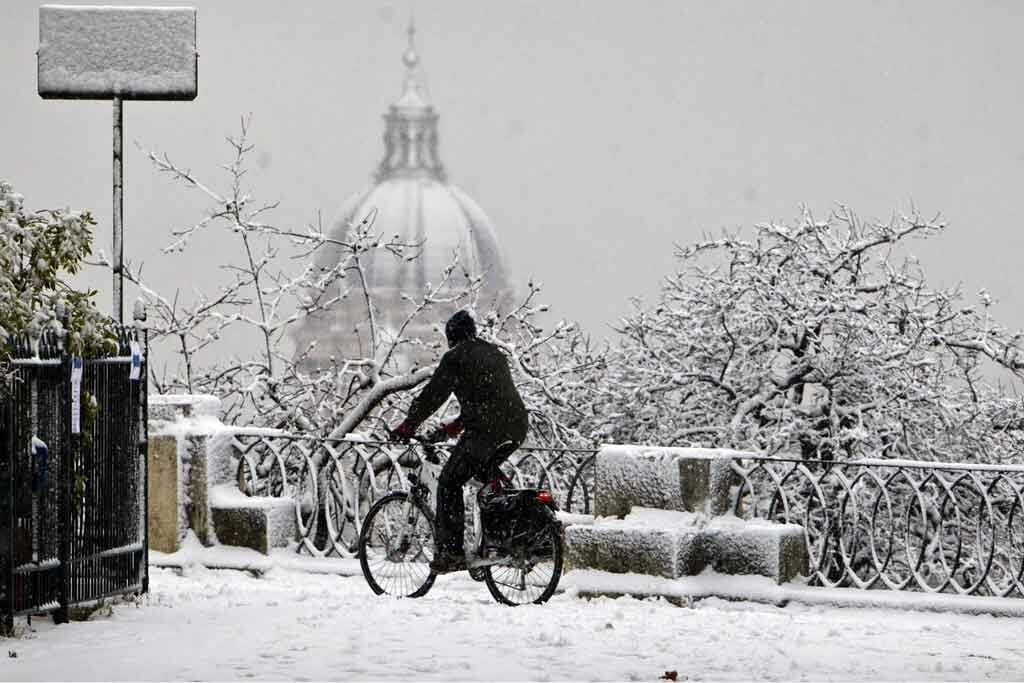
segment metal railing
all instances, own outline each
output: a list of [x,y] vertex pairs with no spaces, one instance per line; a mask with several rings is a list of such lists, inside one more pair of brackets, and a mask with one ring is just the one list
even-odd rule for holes
[[[237,479],[240,490],[251,496],[290,497],[295,500],[296,525],[299,539],[298,550],[316,556],[354,557],[363,518],[376,498],[392,490],[404,490],[408,485],[402,469],[418,464],[422,448],[416,444],[402,445],[389,442],[276,435],[235,434],[234,441],[237,457]],[[563,510],[590,513],[593,488],[595,450],[525,447],[516,451],[502,467],[518,486],[547,488],[555,495]],[[443,459],[448,457],[449,445],[438,445],[438,453]]]
[[124,328],[119,333],[117,353],[109,357],[84,359],[80,387],[80,430],[72,430],[72,399],[71,360],[55,337],[46,337],[32,350],[23,343],[14,344],[9,374],[0,395],[0,615],[9,626],[15,616],[54,611],[64,620],[69,606],[117,594],[144,592],[148,587],[147,545],[146,418],[146,363],[141,364],[139,380],[131,380],[131,341],[146,342],[132,328]]
[[838,462],[809,461],[750,456],[732,460],[732,509],[737,516],[762,518],[803,525],[813,582],[826,587],[849,586],[864,589],[911,590],[985,596],[1024,597],[1024,467],[881,460]]
[[[1024,597],[1024,467],[1014,467],[883,460],[844,462],[809,461],[749,455],[731,460],[730,511],[742,518],[760,518],[803,526],[813,584],[826,586]],[[236,434],[238,484],[246,494],[295,498],[300,550],[318,556],[353,557],[363,516],[380,494],[407,486],[401,469],[418,463],[418,445],[402,446],[389,442]],[[563,510],[587,514],[592,512],[596,450],[526,447],[517,450],[503,468],[518,485],[549,488]],[[438,447],[445,458],[448,446]]]

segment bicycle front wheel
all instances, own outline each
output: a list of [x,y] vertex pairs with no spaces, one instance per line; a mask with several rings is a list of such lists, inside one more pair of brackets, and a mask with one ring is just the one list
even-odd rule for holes
[[434,555],[434,525],[431,513],[420,501],[403,492],[395,492],[380,498],[370,509],[363,523],[358,544],[358,552],[363,575],[371,589],[378,595],[385,594],[403,597],[420,597],[429,591],[436,577],[428,566]]
[[484,567],[484,580],[493,598],[500,603],[512,606],[531,603],[538,604],[544,603],[554,594],[561,576],[563,565],[563,546],[561,525],[557,523],[550,523],[521,558],[510,558],[507,564],[503,563]]

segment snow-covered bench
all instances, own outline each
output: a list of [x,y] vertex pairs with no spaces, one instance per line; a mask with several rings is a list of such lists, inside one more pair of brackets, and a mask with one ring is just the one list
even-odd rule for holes
[[595,521],[592,525],[572,525],[566,528],[567,563],[570,568],[650,575],[672,579],[699,574],[709,568],[721,574],[765,575],[782,584],[807,573],[808,559],[802,526],[740,519],[730,513],[730,491],[733,479],[730,461],[740,453],[722,450],[617,446],[604,446],[596,456]]

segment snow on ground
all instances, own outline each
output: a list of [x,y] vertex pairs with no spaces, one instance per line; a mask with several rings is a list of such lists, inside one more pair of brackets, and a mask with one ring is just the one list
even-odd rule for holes
[[0,658],[0,680],[657,680],[665,671],[678,670],[679,680],[1024,680],[1024,620],[1018,618],[792,605],[782,608],[708,598],[687,609],[659,599],[579,599],[571,588],[546,605],[510,608],[493,603],[485,587],[462,575],[441,578],[427,597],[413,601],[373,596],[361,577],[301,573],[274,567],[260,577],[248,572],[190,567],[183,570],[152,569],[150,594],[139,603],[116,604],[110,617],[58,626],[38,618],[29,637],[2,642],[17,658]]

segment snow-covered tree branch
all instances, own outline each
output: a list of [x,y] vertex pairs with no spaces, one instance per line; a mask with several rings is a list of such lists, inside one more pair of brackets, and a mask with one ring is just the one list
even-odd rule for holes
[[35,344],[46,331],[65,336],[69,351],[80,354],[90,354],[116,347],[112,321],[98,310],[92,300],[96,292],[76,290],[69,282],[69,276],[74,275],[91,255],[93,218],[90,213],[68,209],[30,212],[24,208],[24,199],[7,181],[0,181],[0,359],[7,356],[13,339],[24,334]]
[[993,387],[987,378],[1000,371],[1016,377],[1024,374],[1020,333],[1010,333],[993,321],[991,296],[982,289],[975,304],[965,303],[959,290],[930,288],[917,261],[903,255],[908,239],[934,237],[944,229],[942,221],[911,213],[881,223],[864,221],[845,206],[819,221],[806,210],[794,226],[771,223],[757,226],[753,241],[730,235],[679,249],[677,271],[665,279],[660,300],[652,310],[641,305],[617,327],[622,339],[588,421],[604,439],[669,445],[694,443],[800,454],[808,459],[873,456],[1002,462],[1018,458],[1024,435],[1020,429],[1024,408],[1020,399]]
[[[205,231],[225,230],[237,248],[219,267],[226,277],[214,294],[161,293],[146,283],[139,270],[129,271],[148,309],[152,340],[177,354],[179,362],[170,376],[157,376],[158,363],[153,363],[153,386],[159,390],[217,394],[223,401],[227,420],[335,437],[400,419],[419,384],[428,379],[434,367],[402,361],[413,350],[440,353],[439,337],[424,340],[411,331],[439,324],[453,307],[476,309],[486,273],[457,280],[463,269],[456,255],[423,291],[400,291],[401,316],[389,309],[391,325],[381,324],[380,310],[396,302],[375,301],[375,290],[369,285],[368,268],[390,258],[400,265],[420,258],[423,244],[381,235],[375,227],[376,210],[360,217],[343,232],[327,235],[319,223],[302,231],[273,224],[274,202],[256,202],[246,187],[247,160],[252,151],[248,119],[243,119],[239,136],[228,138],[233,160],[224,166],[229,178],[223,190],[157,152],[146,153],[156,169],[204,195],[212,205],[196,223],[172,230],[165,257],[175,258],[189,250]],[[477,311],[484,332],[508,352],[538,426],[535,438],[554,443],[579,443],[583,436],[574,426],[573,386],[599,359],[575,327],[562,321],[545,333],[537,319],[548,308],[535,302],[539,289],[531,284],[529,294],[511,311]],[[339,306],[350,302],[348,310],[361,311],[358,352],[332,356],[327,368],[307,363],[317,345],[332,340],[297,337],[294,333],[308,316],[335,316]],[[236,353],[228,338],[258,340],[254,354]],[[291,339],[298,340],[298,349],[288,347]]]

